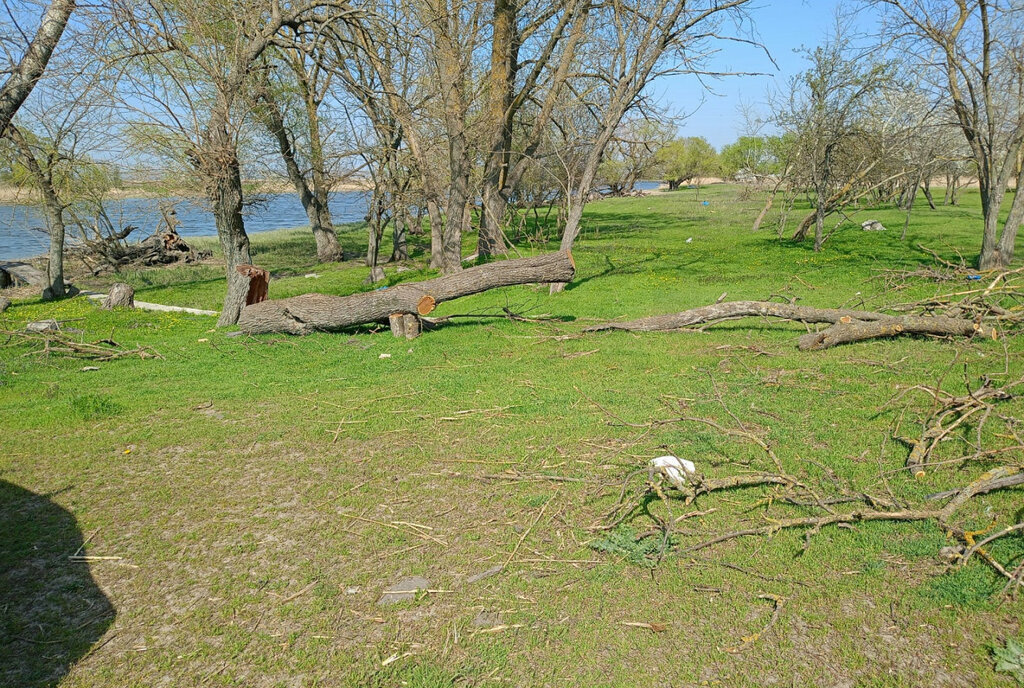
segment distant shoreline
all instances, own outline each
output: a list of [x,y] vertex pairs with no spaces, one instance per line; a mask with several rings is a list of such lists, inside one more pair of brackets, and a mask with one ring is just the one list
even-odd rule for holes
[[[194,190],[185,188],[157,188],[125,185],[125,187],[110,189],[104,197],[109,200],[146,199],[158,199],[178,197],[188,198],[196,196]],[[10,205],[36,204],[39,200],[38,193],[31,189],[0,185],[0,204]],[[294,186],[284,180],[249,180],[242,183],[249,193],[264,193],[281,194],[296,193]],[[338,192],[365,191],[370,187],[367,182],[343,182],[334,185],[331,191]]]

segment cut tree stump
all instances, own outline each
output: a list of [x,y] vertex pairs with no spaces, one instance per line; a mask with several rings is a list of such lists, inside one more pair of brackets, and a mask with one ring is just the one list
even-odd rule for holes
[[4,313],[11,305],[11,300],[5,297],[0,297],[0,314]]
[[391,331],[394,337],[399,338],[413,339],[419,336],[421,332],[421,323],[418,315],[410,313],[397,313],[389,315],[389,323]]
[[362,324],[389,321],[393,313],[427,315],[440,303],[495,288],[530,283],[569,282],[576,271],[570,252],[558,252],[527,258],[499,261],[466,269],[460,272],[417,283],[400,284],[384,289],[344,297],[316,294],[308,294],[280,300],[270,300],[248,306],[242,312],[237,325],[247,334],[284,333],[303,335],[321,331],[336,331]]
[[969,320],[937,316],[895,316],[876,312],[818,308],[773,302],[748,301],[718,303],[673,314],[654,316],[619,323],[613,322],[587,328],[585,332],[609,330],[622,330],[635,332],[666,331],[746,317],[770,317],[806,323],[832,323],[833,327],[804,335],[798,340],[799,350],[820,350],[847,343],[909,334],[943,336],[981,336],[996,339],[998,334],[995,328]]
[[129,308],[134,308],[134,289],[130,285],[123,283],[115,283],[111,288],[109,294],[103,301],[101,307],[104,309],[111,309],[120,307]]

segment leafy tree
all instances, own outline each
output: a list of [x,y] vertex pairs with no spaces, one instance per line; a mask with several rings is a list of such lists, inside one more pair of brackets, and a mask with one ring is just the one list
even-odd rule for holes
[[676,140],[663,147],[658,156],[663,168],[663,175],[668,183],[671,190],[675,190],[682,184],[701,177],[711,176],[717,174],[721,167],[719,157],[713,146],[703,137],[684,137]]

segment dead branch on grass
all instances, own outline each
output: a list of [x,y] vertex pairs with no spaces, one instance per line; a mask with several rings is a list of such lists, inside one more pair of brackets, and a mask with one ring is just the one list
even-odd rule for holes
[[61,331],[32,332],[0,330],[0,335],[6,335],[8,344],[12,341],[39,347],[23,355],[48,357],[53,356],[105,362],[127,357],[137,357],[141,359],[163,359],[162,355],[150,347],[138,345],[134,348],[128,348],[109,338],[90,342],[78,341],[69,334]]

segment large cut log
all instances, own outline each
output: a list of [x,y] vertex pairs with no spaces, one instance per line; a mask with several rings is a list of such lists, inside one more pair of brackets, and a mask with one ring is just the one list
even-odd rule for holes
[[874,312],[840,309],[825,309],[774,302],[754,301],[735,301],[718,303],[673,314],[646,317],[626,322],[613,322],[587,328],[587,332],[607,330],[620,330],[644,332],[682,329],[691,326],[744,317],[772,317],[810,323],[838,323],[844,319],[866,321],[880,320],[889,316]]
[[534,257],[495,262],[466,269],[460,272],[417,283],[400,284],[386,289],[343,297],[317,294],[310,294],[284,299],[266,301],[245,307],[237,323],[242,331],[251,334],[280,332],[301,335],[319,331],[336,331],[361,324],[386,321],[395,313],[416,313],[422,316],[429,314],[438,303],[500,287],[533,283],[569,282],[576,271],[570,252],[559,252]]
[[818,350],[830,348],[838,345],[872,339],[912,334],[940,336],[981,336],[996,339],[998,335],[994,328],[968,320],[937,316],[907,316],[889,317],[871,322],[856,321],[840,322],[821,332],[806,334],[799,339],[798,345],[801,350]]

